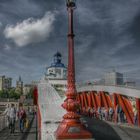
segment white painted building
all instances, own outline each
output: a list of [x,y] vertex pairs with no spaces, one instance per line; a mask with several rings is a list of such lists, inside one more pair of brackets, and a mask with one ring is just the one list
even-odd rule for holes
[[53,63],[51,64],[52,65],[46,68],[45,78],[48,79],[50,84],[56,86],[65,87],[67,84],[67,67],[61,62],[62,60],[62,56],[58,51],[54,56]]

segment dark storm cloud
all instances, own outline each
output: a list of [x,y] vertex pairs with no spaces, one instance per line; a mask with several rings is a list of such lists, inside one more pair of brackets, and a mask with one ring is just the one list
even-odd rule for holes
[[[140,51],[140,43],[139,39],[140,35],[140,26],[139,28],[140,20],[140,1],[138,0],[92,0],[77,0],[77,8],[75,11],[75,35],[76,33],[75,42],[76,66],[76,73],[77,81],[83,81],[97,79],[101,78],[105,72],[109,71],[115,68],[119,71],[125,73],[125,76],[136,77],[140,76],[140,65],[139,67],[140,57],[139,55]],[[45,71],[45,67],[50,65],[52,61],[52,57],[55,52],[58,51],[62,52],[63,56],[63,61],[66,65],[67,61],[67,41],[66,37],[67,31],[67,12],[65,4],[65,0],[55,0],[57,1],[47,0],[0,0],[0,48],[1,49],[0,56],[0,75],[5,74],[17,78],[19,74],[23,77],[24,81],[28,82],[34,79],[39,79],[43,75]],[[18,47],[18,44],[15,44],[13,38],[9,39],[6,39],[3,33],[7,26],[7,25],[12,26],[11,25],[15,26],[30,18],[34,18],[34,20],[42,19],[46,12],[53,12],[57,11],[53,25],[53,29],[50,33],[48,37],[40,42],[31,42],[26,45],[26,44],[21,48]]]
[[[85,5],[83,0],[79,5],[77,17],[78,18],[80,23],[79,24],[83,30],[83,34],[85,34],[84,40],[87,40],[88,43],[86,43],[84,49],[85,50],[83,53],[79,54],[80,58],[81,59],[76,59],[78,60],[80,66],[80,62],[82,62],[84,67],[88,67],[86,68],[81,69],[78,80],[80,78],[85,79],[99,77],[99,75],[103,75],[104,72],[115,68],[119,71],[123,72],[128,71],[128,69],[133,72],[133,69],[132,64],[135,63],[135,69],[139,70],[139,66],[138,66],[140,58],[137,54],[139,54],[140,50],[137,42],[136,44],[136,38],[140,38],[136,34],[133,28],[130,32],[130,27],[137,22],[135,18],[138,15],[140,6],[140,2],[138,1],[131,1],[133,0],[125,1],[111,1],[107,0],[109,1],[93,1],[95,2],[88,1]],[[85,78],[88,76],[83,73],[89,73],[89,78]],[[129,67],[126,67],[126,64],[129,64]],[[136,25],[134,25],[135,28],[136,29],[140,27],[135,27]],[[90,77],[92,73],[93,77]],[[135,38],[134,35],[138,37]],[[86,57],[82,56],[87,56],[87,59]],[[80,67],[82,68],[82,64]],[[137,39],[138,42],[140,41]],[[79,48],[80,50],[80,45]],[[77,54],[78,56],[78,51]],[[119,66],[122,65],[121,67]],[[80,76],[83,75],[82,77]]]

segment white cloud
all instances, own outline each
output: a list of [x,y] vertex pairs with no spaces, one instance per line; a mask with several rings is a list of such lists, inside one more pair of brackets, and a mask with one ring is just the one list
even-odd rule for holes
[[53,23],[55,19],[55,13],[49,12],[47,12],[44,16],[43,18],[39,19],[29,18],[20,23],[18,23],[14,26],[15,25],[10,25],[5,28],[4,33],[5,37],[8,39],[12,39],[17,45],[21,47],[32,43],[35,43],[43,41],[47,38],[48,38],[53,29]]

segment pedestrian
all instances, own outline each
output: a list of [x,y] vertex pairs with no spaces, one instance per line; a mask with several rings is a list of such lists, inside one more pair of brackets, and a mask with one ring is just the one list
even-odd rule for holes
[[89,106],[87,109],[87,110],[88,115],[87,113],[88,117],[91,117],[91,108]]
[[[32,107],[30,107],[29,112],[30,115],[33,115],[33,111]],[[81,110],[81,109],[80,108],[80,110]]]
[[22,105],[19,107],[18,116],[19,120],[19,124],[20,132],[22,132],[23,134],[24,129],[24,125],[26,118],[26,113]]
[[113,119],[113,114],[114,112],[112,107],[110,107],[109,110],[109,120],[112,121]]
[[108,109],[106,108],[105,107],[104,112],[105,120],[108,121]]
[[97,116],[96,109],[97,108],[93,107],[93,117],[96,118]]
[[98,112],[98,117],[101,121],[102,120],[101,107],[98,107],[97,114]]
[[3,114],[6,115],[7,122],[7,126],[9,127],[10,130],[10,104],[8,104],[6,109]]
[[16,110],[14,106],[14,104],[12,104],[10,109],[9,112],[10,126],[11,131],[9,132],[14,133],[15,129],[15,125],[16,115]]
[[121,114],[121,123],[124,123],[125,122],[124,115],[124,111],[122,109],[120,116]]
[[120,120],[119,111],[119,105],[117,104],[115,108],[115,121],[117,124]]
[[95,113],[96,113],[94,108],[95,107],[91,108],[90,113],[91,113],[91,117],[95,117]]
[[120,106],[118,104],[116,107],[116,112],[115,110],[117,117],[117,122],[120,123],[120,119],[121,121],[120,116]]
[[123,123],[124,121],[124,113],[122,107],[120,105],[119,110],[120,122]]
[[134,124],[137,125],[137,119],[138,117],[137,110],[136,106],[133,106],[134,119]]

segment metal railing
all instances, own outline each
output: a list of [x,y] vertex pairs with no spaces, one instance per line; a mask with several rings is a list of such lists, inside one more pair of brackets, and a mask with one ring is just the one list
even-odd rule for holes
[[113,85],[101,84],[87,83],[79,83],[81,84],[77,83],[76,86],[78,88],[88,86],[106,86],[111,87],[109,86],[117,87],[121,87],[129,89],[133,89],[140,90],[140,87],[136,86],[132,86],[122,85]]
[[7,127],[7,119],[6,115],[0,115],[0,131]]

